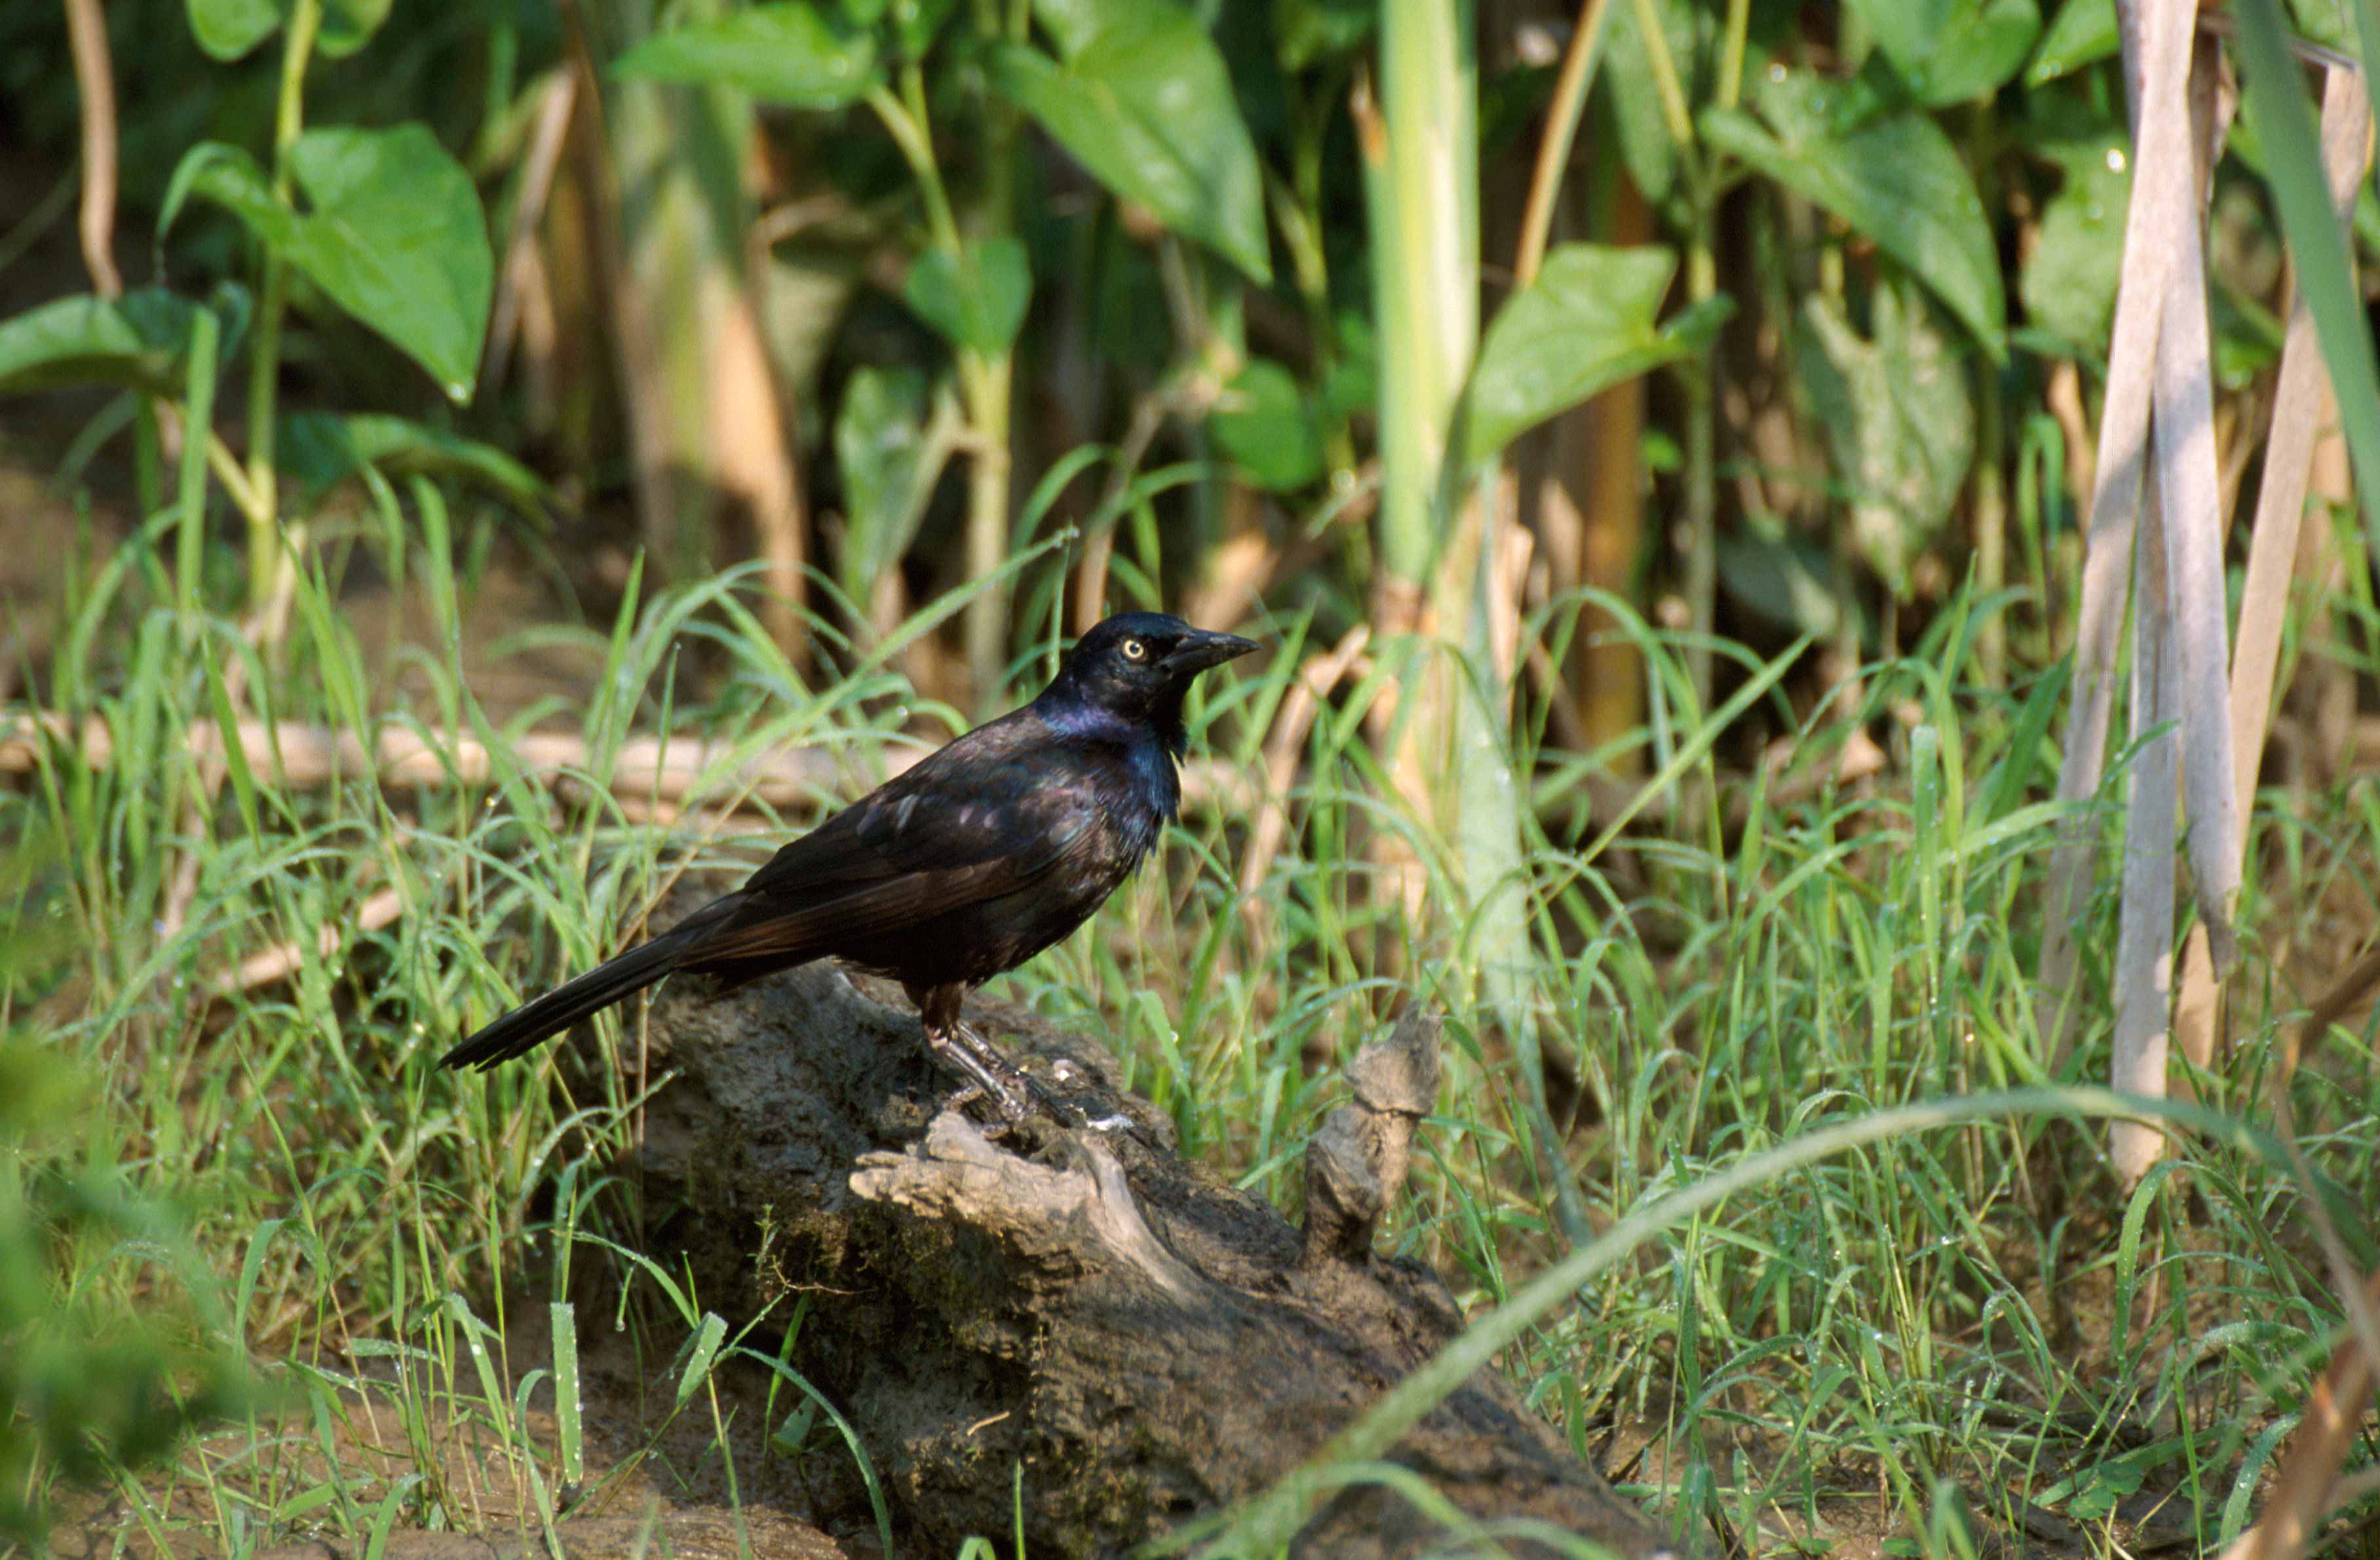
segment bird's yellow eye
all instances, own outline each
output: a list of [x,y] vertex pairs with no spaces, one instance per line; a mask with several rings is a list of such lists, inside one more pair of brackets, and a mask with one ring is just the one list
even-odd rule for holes
[[1128,637],[1121,641],[1120,648],[1121,654],[1129,661],[1136,662],[1146,659],[1148,653],[1147,644],[1139,638]]

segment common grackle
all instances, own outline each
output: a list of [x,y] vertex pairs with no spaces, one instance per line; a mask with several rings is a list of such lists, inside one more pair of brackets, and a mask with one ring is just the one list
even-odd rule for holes
[[1106,619],[1083,636],[1037,699],[960,737],[778,851],[741,889],[713,901],[666,931],[494,1020],[445,1054],[441,1065],[486,1067],[521,1054],[579,1020],[683,970],[712,974],[729,987],[828,955],[901,982],[920,1011],[926,1037],[937,1055],[962,1070],[1012,1122],[1021,1117],[1020,1077],[998,1051],[959,1022],[965,990],[1026,960],[1079,927],[1142,859],[1178,808],[1184,695],[1198,672],[1259,647],[1248,639],[1197,630],[1172,616],[1134,612]]

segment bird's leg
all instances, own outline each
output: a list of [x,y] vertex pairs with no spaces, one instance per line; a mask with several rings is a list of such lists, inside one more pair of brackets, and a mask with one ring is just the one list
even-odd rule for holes
[[990,1100],[1007,1126],[1020,1123],[1027,1113],[1027,1093],[1049,1103],[1014,1065],[961,1022],[960,1011],[965,987],[962,983],[929,986],[908,985],[906,991],[919,1010],[926,1038],[939,1061],[970,1080],[970,1090],[956,1104],[978,1094]]
[[[1002,1050],[961,1021],[953,1025],[953,1052],[966,1055],[968,1059],[960,1063],[974,1078],[983,1076],[975,1071],[976,1067],[1002,1080],[1008,1087],[1022,1094],[1058,1122],[1074,1129],[1095,1125],[1106,1131],[1107,1123],[1088,1122],[1083,1113],[1050,1094],[1030,1075],[1017,1067]],[[1010,1117],[1012,1125],[1022,1117]]]
[[990,1100],[1007,1126],[1018,1125],[1035,1105],[1067,1128],[1110,1131],[1132,1125],[1128,1119],[1119,1116],[1091,1121],[1081,1111],[1053,1096],[1001,1049],[963,1022],[959,1015],[964,986],[907,987],[921,1014],[927,1040],[940,1061],[969,1079],[969,1086],[952,1101],[959,1107],[978,1096]]
[[1028,1091],[1038,1095],[1029,1080],[990,1051],[981,1039],[962,1024],[946,1032],[929,1026],[925,1036],[939,1060],[969,1079],[967,1089],[953,1102],[963,1106],[970,1097],[989,1098],[1006,1124],[1013,1127],[1025,1119],[1028,1110],[1023,1094]]

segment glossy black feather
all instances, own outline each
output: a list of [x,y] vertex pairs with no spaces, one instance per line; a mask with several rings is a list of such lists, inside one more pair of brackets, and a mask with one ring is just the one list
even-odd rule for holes
[[1111,617],[1089,631],[1067,656],[1056,679],[1029,705],[968,732],[783,847],[739,889],[710,903],[671,929],[491,1022],[448,1052],[442,1065],[485,1067],[522,1053],[581,1019],[681,970],[709,973],[732,986],[828,955],[903,982],[921,1007],[930,1039],[944,1040],[965,988],[1020,963],[1077,928],[1137,865],[1178,810],[1183,697],[1199,671],[1258,647],[1249,640],[1200,631],[1167,615],[1139,613]]

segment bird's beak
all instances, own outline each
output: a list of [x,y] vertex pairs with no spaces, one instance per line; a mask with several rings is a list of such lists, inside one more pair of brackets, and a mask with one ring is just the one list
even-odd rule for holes
[[1261,648],[1257,641],[1224,634],[1193,630],[1190,635],[1179,642],[1164,658],[1163,668],[1168,674],[1190,675]]

